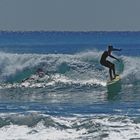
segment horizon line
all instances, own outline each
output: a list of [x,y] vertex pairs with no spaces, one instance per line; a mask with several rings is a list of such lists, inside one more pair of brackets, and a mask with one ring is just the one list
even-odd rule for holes
[[136,30],[138,31],[134,30],[135,31],[131,30],[114,30],[110,31],[104,30],[86,30],[88,31],[80,30],[76,30],[78,31],[72,30],[0,30],[0,32],[86,32],[84,33],[89,32],[140,32],[140,30]]

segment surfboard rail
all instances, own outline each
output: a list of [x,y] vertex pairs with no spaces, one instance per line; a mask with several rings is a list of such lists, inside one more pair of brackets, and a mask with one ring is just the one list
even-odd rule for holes
[[121,79],[119,75],[115,77],[116,78],[112,80],[107,82],[107,86],[114,84],[119,81],[121,80],[119,79]]

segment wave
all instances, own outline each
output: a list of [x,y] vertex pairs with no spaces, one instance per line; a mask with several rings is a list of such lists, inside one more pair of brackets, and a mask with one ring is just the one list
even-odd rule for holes
[[[62,74],[68,77],[80,79],[80,78],[85,80],[85,78],[89,80],[89,77],[94,77],[96,76],[94,72],[100,69],[98,63],[98,57],[99,53],[89,52],[87,53],[77,54],[73,55],[57,54],[40,55],[34,54],[15,54],[1,53],[0,58],[1,73],[0,75],[1,81],[5,81],[10,82],[8,81],[15,82],[19,82],[27,77],[28,77],[35,73],[38,68],[41,68],[46,74],[50,74],[48,75],[59,73],[57,74]],[[83,74],[82,76],[80,75]],[[97,74],[100,75],[102,74]]]
[[140,82],[140,74],[139,76],[140,69],[139,67],[140,63],[139,59],[140,59],[139,57],[132,57],[124,56],[123,59],[124,66],[124,70],[121,75],[122,79],[122,82],[124,91],[128,90],[126,91],[129,92],[135,92],[133,91],[137,92],[135,91],[139,92],[140,86],[139,88]]
[[[69,54],[18,54],[4,53],[0,53],[0,79],[1,85],[10,84],[16,85],[16,84],[21,86],[24,85],[30,85],[30,87],[34,87],[40,84],[42,87],[45,86],[59,84],[57,83],[72,85],[85,85],[89,86],[93,85],[106,86],[106,82],[108,78],[108,69],[105,68],[100,65],[99,60],[102,52],[100,52],[96,50],[92,51],[91,51],[80,53],[68,55]],[[114,62],[116,65],[117,72],[120,74],[123,81],[128,81],[128,79],[133,78],[135,82],[140,80],[139,73],[140,70],[138,66],[139,66],[139,57],[136,57],[120,56],[121,62],[119,63],[115,61]],[[42,72],[43,70],[45,77],[41,78],[36,75],[36,73],[38,69],[42,69]],[[33,77],[39,77],[34,79],[37,79],[35,80],[30,80]],[[23,80],[25,84],[23,84]]]
[[[139,138],[140,136],[139,132],[140,130],[140,125],[138,119],[140,118],[132,118],[125,116],[111,115],[99,115],[101,116],[94,115],[86,117],[87,116],[78,115],[71,117],[53,116],[37,113],[39,112],[29,112],[31,113],[24,115],[26,114],[2,114],[0,118],[0,138],[3,139],[9,139],[9,137],[12,139],[40,139],[44,140],[46,139],[50,140],[55,139],[73,139],[71,140],[78,139],[106,139],[111,140],[113,136],[113,139],[128,139]],[[14,134],[13,132],[14,129]]]

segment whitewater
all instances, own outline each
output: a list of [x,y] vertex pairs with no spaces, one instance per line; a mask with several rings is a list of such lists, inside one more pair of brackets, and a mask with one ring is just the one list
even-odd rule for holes
[[[139,54],[140,50],[139,46],[140,34],[139,32],[1,32],[0,37],[0,139],[5,140],[59,140],[92,140],[96,139],[111,140],[127,140],[140,139],[140,102],[140,78],[139,74],[140,70],[140,59]],[[110,59],[109,60],[115,63],[117,73],[120,74],[121,82],[118,88],[113,87],[113,91],[107,88],[107,82],[109,79],[108,69],[100,65],[100,58],[104,50],[106,50],[109,43],[111,43],[117,48],[122,48],[122,52],[115,52],[112,54],[119,58],[120,62]],[[38,73],[38,70],[41,70],[41,77]]]

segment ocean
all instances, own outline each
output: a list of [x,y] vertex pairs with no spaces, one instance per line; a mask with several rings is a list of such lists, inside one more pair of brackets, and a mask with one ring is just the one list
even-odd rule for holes
[[[140,139],[140,32],[54,32],[56,31],[48,32],[38,31],[30,32],[11,32],[1,31],[0,34],[0,140],[131,140]],[[117,72],[121,78],[119,85],[108,88],[107,83],[109,79],[109,73],[108,69],[100,65],[100,57],[110,43],[116,48],[120,48],[123,50],[119,52],[113,52],[113,55],[121,61],[118,62],[112,58],[108,59],[114,63]]]

